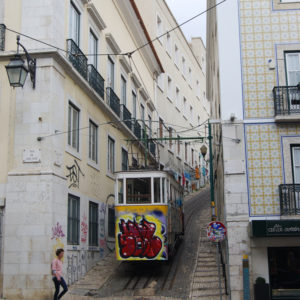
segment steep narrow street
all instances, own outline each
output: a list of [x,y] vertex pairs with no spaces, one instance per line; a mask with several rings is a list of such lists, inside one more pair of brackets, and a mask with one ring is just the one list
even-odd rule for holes
[[218,291],[218,275],[216,257],[216,249],[207,240],[205,233],[205,229],[210,217],[209,189],[205,189],[200,192],[187,197],[185,200],[185,236],[183,241],[179,244],[175,256],[167,263],[156,262],[134,263],[129,263],[125,262],[119,263],[115,261],[113,252],[109,257],[102,261],[83,278],[70,288],[70,292],[67,299],[71,300],[96,299],[197,299],[201,298],[210,299],[217,299]]

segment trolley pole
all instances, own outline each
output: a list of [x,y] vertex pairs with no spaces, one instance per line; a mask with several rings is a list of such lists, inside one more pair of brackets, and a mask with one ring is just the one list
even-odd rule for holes
[[212,217],[212,221],[215,221],[217,217],[216,216],[215,202],[214,195],[214,183],[213,164],[213,158],[212,141],[213,137],[212,136],[211,128],[211,124],[208,120],[208,134],[209,146],[209,150],[210,160],[209,158],[210,166],[210,195],[211,199]]

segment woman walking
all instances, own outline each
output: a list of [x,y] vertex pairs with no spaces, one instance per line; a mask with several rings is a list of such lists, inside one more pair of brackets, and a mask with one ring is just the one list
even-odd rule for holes
[[[52,263],[51,269],[52,269],[53,280],[55,287],[54,300],[57,300],[62,298],[63,296],[68,290],[66,283],[62,275],[62,265],[63,267],[62,259],[64,255],[64,250],[62,249],[57,249],[56,254],[57,258],[54,259]],[[63,290],[59,295],[60,287],[61,285],[63,289]]]

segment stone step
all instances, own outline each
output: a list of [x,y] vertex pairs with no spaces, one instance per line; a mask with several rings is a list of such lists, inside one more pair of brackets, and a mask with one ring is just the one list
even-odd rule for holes
[[[193,290],[192,295],[194,296],[203,297],[214,296],[218,296],[220,295],[219,290],[220,289],[216,289],[212,290],[208,289],[209,290]],[[222,295],[223,293],[225,294],[223,290],[222,291]]]
[[211,275],[213,276],[200,276],[194,277],[194,283],[208,283],[218,281],[218,276],[217,276]]
[[218,275],[217,271],[195,271],[195,272],[194,276],[197,277],[207,277],[214,276],[218,276]]
[[[211,289],[215,290],[215,289],[219,290],[219,285],[218,278],[216,281],[212,282],[204,282],[194,283],[192,287],[192,290],[211,290]],[[224,282],[221,281],[221,286],[223,290],[224,288]]]
[[[194,300],[200,299],[207,300],[220,300],[220,296],[219,295],[215,296],[193,296],[193,294],[191,299]],[[222,300],[226,300],[227,299],[225,294],[222,295]]]
[[215,261],[199,261],[198,259],[197,263],[197,267],[200,268],[204,267],[206,268],[210,268],[212,267],[217,268],[218,265],[217,264]]
[[216,262],[216,260],[214,256],[209,256],[201,257],[203,256],[198,256],[197,261],[200,262],[212,262],[212,261]]

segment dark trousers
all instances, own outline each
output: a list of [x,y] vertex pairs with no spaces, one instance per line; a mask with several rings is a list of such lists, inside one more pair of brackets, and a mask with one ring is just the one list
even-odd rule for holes
[[[53,280],[55,287],[54,300],[57,300],[62,298],[64,294],[68,291],[68,288],[66,283],[63,277],[62,276],[60,281],[57,281],[59,280],[55,277],[53,277]],[[60,286],[62,286],[63,290],[59,295]]]

